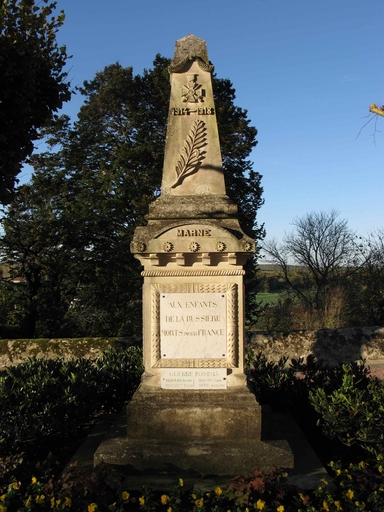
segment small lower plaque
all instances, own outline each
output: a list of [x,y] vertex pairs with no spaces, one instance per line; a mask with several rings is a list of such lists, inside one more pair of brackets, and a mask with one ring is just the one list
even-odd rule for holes
[[174,369],[163,369],[161,373],[161,389],[192,389],[197,390],[220,389],[227,389],[227,372],[226,368],[208,369],[180,368]]

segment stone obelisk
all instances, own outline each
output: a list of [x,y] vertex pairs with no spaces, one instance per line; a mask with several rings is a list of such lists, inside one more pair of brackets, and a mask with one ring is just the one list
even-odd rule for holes
[[246,386],[244,371],[244,313],[243,266],[255,249],[255,241],[239,226],[237,206],[226,194],[212,84],[213,66],[209,63],[206,42],[190,34],[176,42],[175,55],[170,67],[171,92],[161,194],[150,206],[146,226],[137,228],[130,248],[143,265],[143,343],[145,371],[139,388],[127,408],[127,435],[125,439],[103,444],[96,454],[95,460],[123,465],[136,471],[182,474],[186,472],[198,474],[236,475],[257,467],[266,468],[276,465],[288,467],[292,465],[292,455],[285,441],[269,444],[261,441],[261,407]]

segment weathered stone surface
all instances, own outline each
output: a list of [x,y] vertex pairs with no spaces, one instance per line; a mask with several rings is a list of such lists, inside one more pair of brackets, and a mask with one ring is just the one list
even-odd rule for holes
[[176,41],[174,54],[173,65],[176,67],[183,65],[187,60],[193,60],[198,57],[207,64],[209,64],[207,47],[205,41],[197,37],[192,34],[190,34]]
[[127,434],[129,439],[158,439],[164,442],[178,440],[234,440],[239,439],[257,441],[261,436],[261,407],[257,402],[254,395],[246,388],[234,388],[226,390],[193,391],[179,390],[164,390],[156,388],[141,387],[135,394],[127,409]]
[[250,472],[257,467],[265,471],[270,471],[277,463],[279,467],[288,468],[293,468],[293,455],[288,443],[284,441],[272,441],[268,442],[237,439],[228,439],[224,441],[206,439],[183,441],[172,441],[166,442],[156,439],[144,440],[133,440],[123,437],[108,440],[100,446],[95,455],[95,464],[102,462],[117,466],[127,474],[136,474],[142,472],[153,474],[173,475],[177,477],[187,475],[199,478],[203,475],[212,475],[233,476]]
[[[138,389],[127,409],[127,436],[119,436],[101,444],[95,454],[95,462],[102,462],[123,467],[127,473],[149,472],[180,476],[185,473],[195,475],[203,474],[234,475],[250,471],[256,467],[269,470],[275,465],[287,468],[294,468],[294,462],[292,452],[287,442],[276,439],[262,440],[262,409],[248,389],[240,388],[222,391],[174,391],[144,388]],[[269,431],[270,418],[265,428]]]
[[56,359],[60,358],[66,360],[81,358],[90,359],[94,359],[101,356],[103,352],[110,348],[121,348],[127,346],[140,344],[140,340],[136,338],[129,339],[113,338],[80,338],[76,339],[26,339],[0,340],[0,369],[7,366],[19,364],[24,362],[31,357],[35,357],[38,359]]
[[211,68],[208,64],[208,57],[205,41],[190,35],[176,42],[175,54],[174,59],[170,67],[171,77],[171,91],[164,162],[162,188],[161,195],[184,196],[190,196],[225,195],[226,191],[222,167],[221,154],[212,86]]
[[289,359],[297,359],[301,357],[305,359],[309,356],[313,356],[333,365],[342,362],[349,362],[366,359],[368,364],[374,360],[384,359],[384,328],[376,326],[359,327],[336,329],[324,329],[312,331],[262,332],[247,333],[248,345],[256,352],[261,352],[270,360],[277,361],[283,356]]

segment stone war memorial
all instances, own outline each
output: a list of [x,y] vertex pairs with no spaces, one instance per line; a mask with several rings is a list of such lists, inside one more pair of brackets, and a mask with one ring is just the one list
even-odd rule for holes
[[161,193],[150,206],[146,226],[136,228],[130,249],[143,265],[143,345],[145,369],[140,386],[127,408],[127,430],[125,435],[104,441],[95,453],[95,463],[102,461],[125,468],[126,472],[183,476],[207,474],[230,476],[244,473],[257,467],[268,470],[273,466],[293,468],[293,455],[286,440],[262,441],[262,408],[247,387],[244,372],[244,307],[243,266],[255,249],[254,239],[239,226],[237,206],[226,194],[212,86],[212,65],[209,60],[205,41],[191,35],[176,41],[174,58],[170,66],[171,91]]

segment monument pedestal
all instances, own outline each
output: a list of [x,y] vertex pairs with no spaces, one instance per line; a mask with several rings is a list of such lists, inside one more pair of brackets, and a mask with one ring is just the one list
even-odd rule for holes
[[262,408],[247,388],[230,388],[226,390],[196,391],[163,390],[140,387],[127,408],[127,436],[122,438],[114,438],[104,442],[96,452],[95,463],[103,462],[120,467],[127,474],[145,474],[199,477],[206,475],[232,476],[252,471],[256,466],[268,472],[275,465],[288,468],[294,467],[291,449],[286,441],[261,441]]
[[237,206],[226,194],[212,87],[212,66],[209,62],[205,42],[191,35],[176,42],[175,58],[171,65],[171,92],[161,196],[149,206],[148,225],[136,228],[131,250],[143,265],[143,342],[145,371],[141,385],[127,408],[127,437],[103,442],[95,454],[95,463],[102,461],[121,466],[132,472],[163,473],[179,475],[185,472],[196,474],[236,475],[250,471],[256,467],[267,470],[274,466],[293,467],[293,456],[286,441],[266,442],[261,441],[262,409],[246,386],[244,371],[244,305],[243,266],[256,249],[252,233],[245,233],[239,223]]

